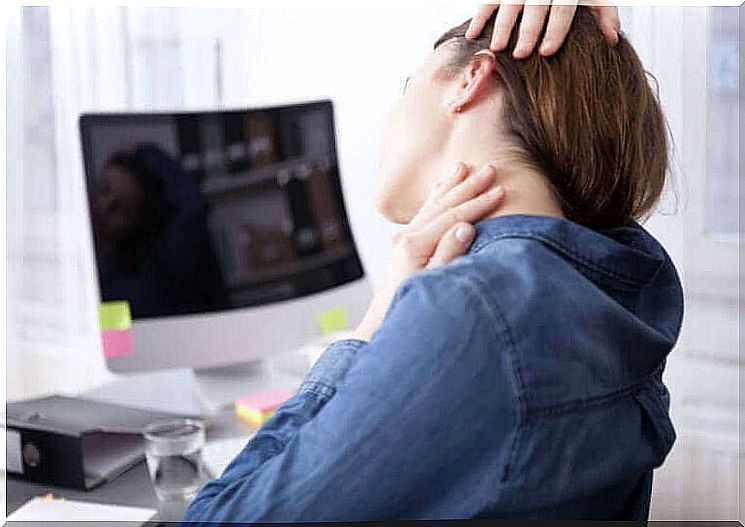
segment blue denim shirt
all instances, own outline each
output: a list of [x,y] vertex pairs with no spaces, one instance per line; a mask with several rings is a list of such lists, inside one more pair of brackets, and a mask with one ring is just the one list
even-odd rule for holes
[[379,330],[369,343],[348,339],[331,344],[312,369],[295,396],[283,404],[218,479],[204,486],[185,514],[186,521],[290,522],[335,520],[505,518],[594,519],[648,519],[653,468],[660,466],[673,445],[675,434],[669,415],[669,394],[661,378],[667,356],[678,338],[683,312],[682,289],[675,268],[661,245],[638,224],[598,232],[560,218],[511,214],[477,223],[477,237],[468,254],[443,267],[418,273],[400,287]]

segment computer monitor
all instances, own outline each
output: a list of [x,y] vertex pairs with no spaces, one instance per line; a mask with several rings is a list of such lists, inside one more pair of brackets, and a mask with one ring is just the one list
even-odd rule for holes
[[298,347],[320,333],[319,316],[332,310],[353,325],[360,320],[370,297],[370,289],[351,232],[342,192],[336,146],[333,107],[330,100],[283,106],[214,112],[87,114],[80,116],[80,123],[91,229],[94,245],[100,298],[103,303],[127,301],[132,319],[133,350],[128,353],[106,353],[106,364],[112,372],[128,372],[186,367],[205,372],[239,371],[232,365],[254,363],[264,357]]

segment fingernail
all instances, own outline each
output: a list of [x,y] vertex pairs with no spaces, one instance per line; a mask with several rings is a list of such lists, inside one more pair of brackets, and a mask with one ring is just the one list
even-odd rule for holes
[[458,227],[455,232],[455,236],[458,241],[464,244],[468,244],[472,241],[475,234],[475,230],[471,224],[465,224]]
[[456,175],[457,175],[462,168],[463,167],[463,163],[462,162],[458,162],[454,167],[453,174]]
[[496,199],[501,198],[504,194],[504,190],[500,185],[489,190],[487,194],[490,198]]
[[490,165],[486,165],[479,170],[478,175],[481,176],[493,175],[495,169]]

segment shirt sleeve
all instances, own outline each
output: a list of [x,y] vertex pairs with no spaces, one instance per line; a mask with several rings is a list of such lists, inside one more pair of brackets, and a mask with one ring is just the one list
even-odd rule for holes
[[342,341],[331,346],[318,361],[295,396],[285,403],[216,481],[206,484],[187,510],[184,522],[279,522],[435,518],[481,507],[482,494],[472,492],[474,486],[493,485],[496,490],[505,461],[507,439],[514,427],[514,408],[500,348],[501,332],[495,328],[494,316],[475,286],[463,278],[428,272],[406,282],[396,295],[382,325],[370,342]]

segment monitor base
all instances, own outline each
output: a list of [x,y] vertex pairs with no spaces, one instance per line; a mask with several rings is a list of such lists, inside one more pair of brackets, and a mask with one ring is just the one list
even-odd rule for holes
[[218,413],[232,407],[235,400],[239,397],[258,391],[283,389],[293,391],[297,390],[310,367],[314,358],[312,352],[307,348],[288,353],[284,353],[251,362],[222,367],[199,369],[194,369],[194,387],[202,412],[206,415]]

